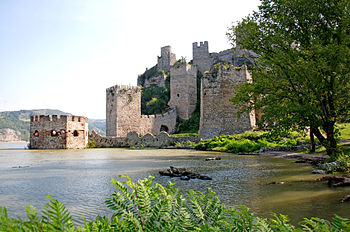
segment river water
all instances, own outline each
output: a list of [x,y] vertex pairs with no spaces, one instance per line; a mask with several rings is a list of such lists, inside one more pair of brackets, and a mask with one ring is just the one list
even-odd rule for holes
[[[310,174],[312,167],[306,164],[294,163],[293,161],[275,158],[250,156],[239,156],[231,154],[184,150],[146,149],[142,150],[122,149],[49,150],[25,150],[25,143],[0,143],[0,205],[7,207],[10,216],[25,217],[25,205],[30,204],[40,210],[47,201],[46,193],[63,202],[70,211],[75,221],[82,223],[82,215],[87,219],[93,219],[98,215],[111,215],[110,211],[105,207],[104,202],[113,192],[114,188],[110,181],[110,177],[121,180],[118,175],[127,173],[133,180],[150,176],[155,176],[155,181],[164,184],[171,180],[184,191],[191,189],[203,191],[208,187],[212,188],[223,202],[229,206],[246,205],[259,216],[269,217],[271,212],[286,214],[291,218],[294,223],[301,220],[305,217],[319,217],[329,219],[335,214],[345,217],[350,218],[350,202],[340,203],[341,197],[350,194],[350,188],[329,188],[327,184],[313,181],[320,176]],[[177,178],[160,177],[157,171],[164,170],[170,166],[186,168],[190,171],[210,176],[213,180],[198,180],[182,181]],[[218,161],[203,161],[206,157],[221,156],[222,160]],[[274,181],[278,182],[283,181],[284,185],[266,184]]]

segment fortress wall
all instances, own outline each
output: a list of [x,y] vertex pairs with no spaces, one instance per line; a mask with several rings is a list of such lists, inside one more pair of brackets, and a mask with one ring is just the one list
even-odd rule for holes
[[171,108],[176,106],[178,115],[181,119],[188,120],[192,115],[195,110],[196,106],[197,98],[197,69],[196,67],[186,63],[182,63],[184,64],[175,65],[171,67],[170,72],[170,100],[168,104]]
[[140,137],[137,132],[129,132],[126,137],[104,137],[98,134],[93,130],[89,138],[95,142],[96,147],[154,147],[164,147],[171,146],[178,142],[182,143],[186,143],[187,141],[194,142],[198,142],[198,137],[170,137],[167,132],[162,132],[155,136],[151,134],[146,134]]
[[173,133],[175,132],[177,113],[176,109],[175,107],[170,110],[164,114],[150,115],[142,115],[141,119],[141,123],[142,127],[140,132],[139,130],[139,133],[144,135],[148,133],[150,133],[154,135],[158,135],[161,131],[164,131],[168,133]]
[[67,140],[67,147],[65,148],[75,148],[73,149],[80,148],[85,148],[88,142],[88,119],[84,117],[79,117],[79,118],[72,116],[72,120],[67,120],[67,134],[66,132]]
[[221,65],[216,76],[213,74],[205,74],[202,80],[201,89],[201,112],[199,136],[202,139],[206,139],[225,134],[234,134],[241,133],[245,131],[253,129],[255,126],[255,116],[254,112],[241,114],[239,118],[237,114],[238,112],[230,100],[234,95],[235,90],[234,90],[233,86],[239,85],[251,80],[250,74],[245,66],[237,70],[232,66],[228,69]]

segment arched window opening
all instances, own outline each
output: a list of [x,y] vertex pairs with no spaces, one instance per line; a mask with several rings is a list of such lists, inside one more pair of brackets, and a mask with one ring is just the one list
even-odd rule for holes
[[79,136],[79,132],[76,130],[74,130],[73,135],[75,137]]
[[33,135],[36,137],[40,136],[39,135],[38,129],[37,131],[36,129]]
[[167,126],[163,125],[161,125],[160,130],[161,133],[163,131],[168,133],[169,130]]
[[54,137],[58,136],[58,134],[55,130],[51,130],[51,136]]

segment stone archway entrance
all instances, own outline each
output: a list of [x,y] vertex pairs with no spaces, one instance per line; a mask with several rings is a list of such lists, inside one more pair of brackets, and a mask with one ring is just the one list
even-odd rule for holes
[[161,125],[160,130],[161,133],[163,131],[168,133],[169,132],[169,128],[165,125]]

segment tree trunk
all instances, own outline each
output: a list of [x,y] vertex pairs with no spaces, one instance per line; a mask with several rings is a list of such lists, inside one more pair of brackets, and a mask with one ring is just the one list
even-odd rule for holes
[[314,138],[313,127],[310,127],[310,135],[311,149],[310,151],[313,152],[315,152],[315,142]]
[[332,122],[328,123],[327,122],[326,129],[325,127],[327,134],[327,144],[326,149],[327,155],[329,155],[331,157],[336,155],[337,151],[337,142],[335,137],[334,128],[334,123]]

